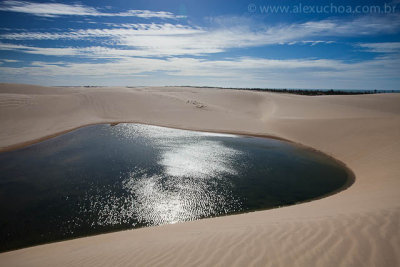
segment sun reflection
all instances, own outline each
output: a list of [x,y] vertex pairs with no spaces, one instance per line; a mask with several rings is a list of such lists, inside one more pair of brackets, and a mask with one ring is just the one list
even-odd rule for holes
[[147,170],[133,170],[126,175],[122,182],[122,187],[125,193],[118,196],[111,193],[105,198],[101,199],[97,198],[91,200],[91,208],[98,211],[98,225],[117,224],[123,222],[134,221],[148,225],[158,225],[168,223],[173,223],[223,214],[240,210],[241,204],[240,200],[235,198],[231,192],[231,183],[225,179],[225,175],[237,175],[237,171],[232,163],[241,152],[223,145],[220,141],[207,140],[214,134],[177,130],[153,126],[131,125],[126,124],[115,128],[115,134],[121,138],[134,139],[138,137],[144,138],[146,143],[157,147],[157,161],[160,166],[157,173],[151,173]]
[[221,142],[200,140],[190,144],[180,144],[168,150],[163,151],[162,154],[160,163],[165,169],[165,173],[171,176],[186,176],[210,179],[215,179],[219,177],[223,174],[236,174],[236,171],[231,163],[232,159],[240,153],[239,151],[226,147]]

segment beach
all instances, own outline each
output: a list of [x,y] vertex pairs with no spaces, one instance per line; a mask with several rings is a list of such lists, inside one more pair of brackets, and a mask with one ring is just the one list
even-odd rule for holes
[[131,122],[193,130],[274,137],[292,141],[323,152],[343,162],[355,174],[355,183],[348,188],[336,194],[317,200],[287,207],[162,226],[110,233],[32,247],[0,254],[0,266],[111,266],[342,266],[400,266],[400,166],[400,94],[347,95],[343,96],[308,96],[212,88],[174,87],[48,87],[12,84],[0,84],[0,151],[7,151],[28,145],[86,125],[105,123]]

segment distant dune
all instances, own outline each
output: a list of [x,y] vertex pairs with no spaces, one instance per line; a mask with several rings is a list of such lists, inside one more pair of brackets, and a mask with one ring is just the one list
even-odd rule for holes
[[164,226],[146,228],[101,235],[33,247],[0,254],[0,266],[243,266],[400,266],[400,94],[328,96],[307,96],[208,88],[156,87],[129,88],[117,87],[85,88],[81,87],[71,88],[0,84],[0,149],[5,151],[89,124],[127,122],[135,122],[195,130],[274,136],[297,142],[324,152],[344,162],[355,173],[355,183],[349,188],[337,194],[318,200],[288,207]]

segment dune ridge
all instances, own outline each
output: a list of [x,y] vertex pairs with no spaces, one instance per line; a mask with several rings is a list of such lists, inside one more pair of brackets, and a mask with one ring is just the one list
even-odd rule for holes
[[209,88],[153,87],[127,88],[123,87],[73,88],[0,84],[0,150],[6,150],[85,125],[99,123],[135,122],[195,130],[274,136],[290,140],[317,149],[342,161],[355,173],[356,181],[351,187],[337,194],[318,200],[288,207],[177,224],[160,226],[100,235],[33,247],[0,254],[0,264],[6,266],[74,266],[78,265],[101,266],[216,266],[400,266],[400,166],[400,94],[328,96],[305,96]]

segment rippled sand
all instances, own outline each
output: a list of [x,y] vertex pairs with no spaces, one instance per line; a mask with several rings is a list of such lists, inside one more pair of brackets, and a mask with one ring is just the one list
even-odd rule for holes
[[394,94],[343,96],[322,96],[314,97],[267,93],[195,88],[49,88],[20,85],[0,85],[0,148],[7,149],[84,125],[103,122],[137,122],[188,129],[278,136],[313,147],[337,158],[347,164],[355,173],[356,181],[350,188],[338,194],[319,200],[284,208],[177,224],[126,231],[44,245],[0,254],[0,265],[5,266],[30,266],[79,265],[108,266],[112,265],[165,266],[215,265],[224,266],[400,266],[400,178],[400,95]]

